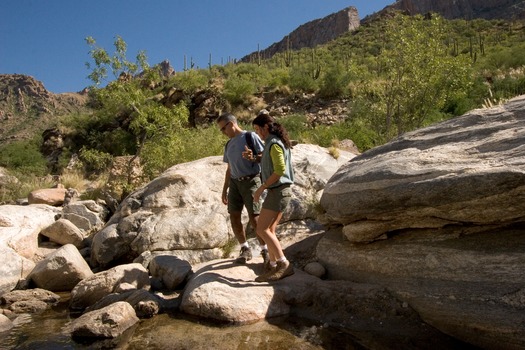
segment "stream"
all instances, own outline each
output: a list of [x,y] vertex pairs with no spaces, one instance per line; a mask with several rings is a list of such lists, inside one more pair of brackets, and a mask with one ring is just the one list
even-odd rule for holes
[[366,349],[356,342],[350,334],[301,319],[291,318],[280,318],[244,325],[219,324],[195,319],[179,313],[158,315],[150,319],[143,319],[117,339],[110,339],[94,341],[75,340],[60,331],[71,318],[67,309],[63,307],[56,307],[39,314],[24,314],[19,317],[14,328],[0,335],[0,349],[32,349],[36,350],[51,349],[154,349],[259,349],[285,350],[292,349]]

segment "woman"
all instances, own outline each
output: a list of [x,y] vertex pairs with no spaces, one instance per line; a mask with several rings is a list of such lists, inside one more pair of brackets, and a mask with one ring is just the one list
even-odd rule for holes
[[[294,180],[294,174],[291,159],[291,144],[287,132],[283,126],[278,123],[267,113],[260,113],[253,121],[253,125],[256,132],[265,143],[261,161],[261,172],[262,184],[256,191],[254,195],[254,201],[259,201],[263,192],[267,189],[267,194],[262,206],[257,225],[257,235],[266,242],[270,259],[269,264],[265,266],[266,272],[256,278],[256,282],[276,281],[294,273],[293,267],[284,255],[282,248],[276,234],[276,228],[282,216],[284,210],[291,200],[291,186]],[[253,161],[252,151],[246,149],[243,155]]]

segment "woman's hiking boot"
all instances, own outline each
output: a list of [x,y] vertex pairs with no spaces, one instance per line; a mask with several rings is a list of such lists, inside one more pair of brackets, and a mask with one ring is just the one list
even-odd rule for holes
[[290,262],[288,260],[284,261],[277,261],[277,267],[259,276],[254,280],[257,282],[267,282],[279,280],[291,275],[294,274],[294,269]]

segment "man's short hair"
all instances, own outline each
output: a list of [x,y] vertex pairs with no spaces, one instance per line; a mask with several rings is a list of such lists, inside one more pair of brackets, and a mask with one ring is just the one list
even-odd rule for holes
[[218,117],[216,121],[217,123],[222,122],[228,122],[237,123],[237,119],[236,118],[233,114],[229,113],[224,113]]

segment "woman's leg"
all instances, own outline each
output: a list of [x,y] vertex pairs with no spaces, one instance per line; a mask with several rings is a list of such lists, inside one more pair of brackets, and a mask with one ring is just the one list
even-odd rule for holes
[[264,241],[267,244],[271,262],[272,261],[276,261],[284,256],[281,245],[276,235],[276,228],[282,216],[282,212],[278,212],[263,208],[259,216],[257,224],[257,233]]

